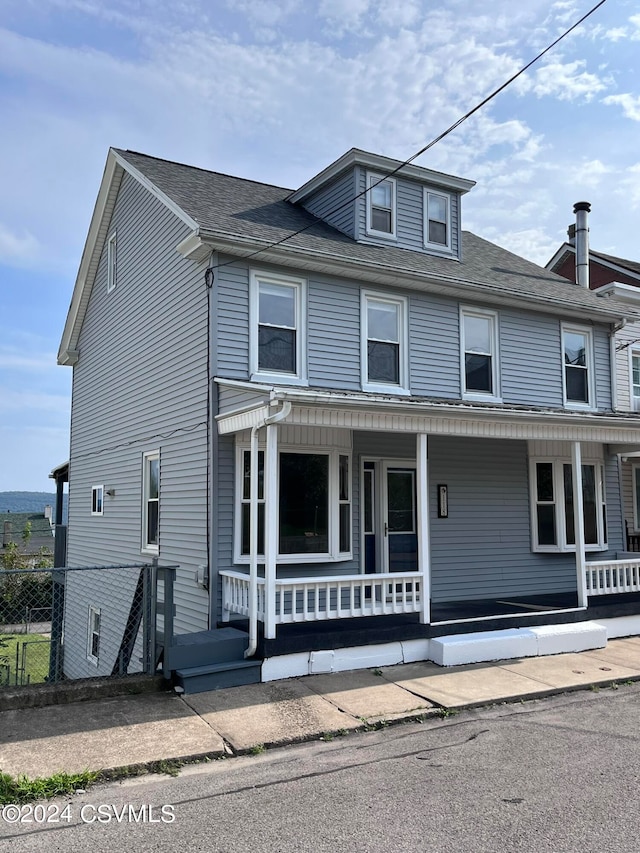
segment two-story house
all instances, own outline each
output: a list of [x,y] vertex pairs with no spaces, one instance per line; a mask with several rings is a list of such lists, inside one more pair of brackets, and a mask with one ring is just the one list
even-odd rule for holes
[[[585,271],[589,288],[604,296],[613,298],[637,309],[640,305],[640,263],[627,259],[598,252],[590,248],[587,234]],[[614,409],[623,412],[640,412],[640,322],[624,322],[616,332],[613,344],[616,381],[613,386]],[[636,552],[640,550],[640,453],[624,452],[619,455],[627,550]],[[568,228],[568,241],[562,245],[546,265],[548,269],[572,281],[576,281],[576,252],[575,225]]]
[[[59,363],[73,366],[68,562],[72,566],[125,563],[154,558],[177,566],[174,631],[203,640],[230,624],[255,662],[254,679],[426,659],[447,663],[596,647],[623,628],[593,620],[639,612],[640,599],[613,606],[614,593],[640,591],[639,564],[626,561],[617,453],[639,448],[637,415],[614,411],[611,351],[615,330],[637,312],[617,299],[603,297],[461,229],[461,203],[474,182],[352,149],[295,191],[128,152],[110,150],[60,347]],[[74,616],[65,627],[65,672],[74,676],[111,672],[114,651],[95,654],[98,643],[79,613],[104,629],[121,618],[100,587],[71,572],[66,595]],[[219,664],[199,668],[200,687],[223,681],[206,680]]]

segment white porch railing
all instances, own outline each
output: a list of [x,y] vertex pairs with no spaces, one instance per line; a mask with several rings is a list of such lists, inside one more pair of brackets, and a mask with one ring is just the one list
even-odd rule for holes
[[[276,580],[275,613],[275,624],[281,624],[383,615],[414,613],[421,611],[421,576],[415,572],[408,573],[364,574],[310,578],[285,578]],[[223,622],[233,613],[248,616],[249,576],[239,572],[225,570],[220,573],[223,581],[222,588]],[[258,618],[264,622],[265,588],[265,578],[258,578]]]
[[640,558],[626,560],[586,562],[587,595],[593,595],[640,592]]

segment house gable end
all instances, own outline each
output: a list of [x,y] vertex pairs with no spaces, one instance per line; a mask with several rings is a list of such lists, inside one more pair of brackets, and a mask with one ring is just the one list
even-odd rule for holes
[[78,360],[77,345],[103,250],[110,233],[111,220],[124,173],[129,174],[179,218],[191,227],[197,229],[197,223],[190,217],[164,193],[129,163],[114,149],[110,149],[89,228],[58,353],[58,364],[72,366]]

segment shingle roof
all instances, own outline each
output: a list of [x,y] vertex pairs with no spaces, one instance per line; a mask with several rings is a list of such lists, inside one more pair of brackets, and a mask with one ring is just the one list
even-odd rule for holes
[[590,255],[624,268],[633,274],[640,275],[640,262],[638,262],[598,252],[590,249]]
[[371,264],[382,270],[401,270],[417,276],[474,284],[524,299],[533,297],[580,310],[620,317],[630,315],[630,309],[612,299],[604,299],[535,264],[469,232],[463,232],[463,252],[461,261],[395,247],[383,247],[357,242],[314,216],[303,208],[285,200],[292,190],[155,158],[135,152],[116,150],[119,155],[149,180],[198,224],[202,235],[211,238],[218,236],[275,243],[304,228],[309,229],[286,240],[283,246],[340,259],[344,264]]

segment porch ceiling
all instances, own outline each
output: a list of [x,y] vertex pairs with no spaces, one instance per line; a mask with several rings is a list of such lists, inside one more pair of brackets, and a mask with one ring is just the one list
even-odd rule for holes
[[551,410],[531,410],[522,408],[436,401],[419,398],[402,399],[359,393],[340,393],[296,388],[257,386],[253,383],[216,379],[220,387],[241,388],[256,395],[241,408],[224,412],[217,416],[220,434],[230,434],[261,424],[265,418],[277,412],[279,403],[291,402],[291,411],[283,422],[289,424],[364,430],[529,440],[533,439],[594,442],[615,445],[615,452],[621,453],[638,448],[640,433],[640,418],[636,415],[621,415]]

